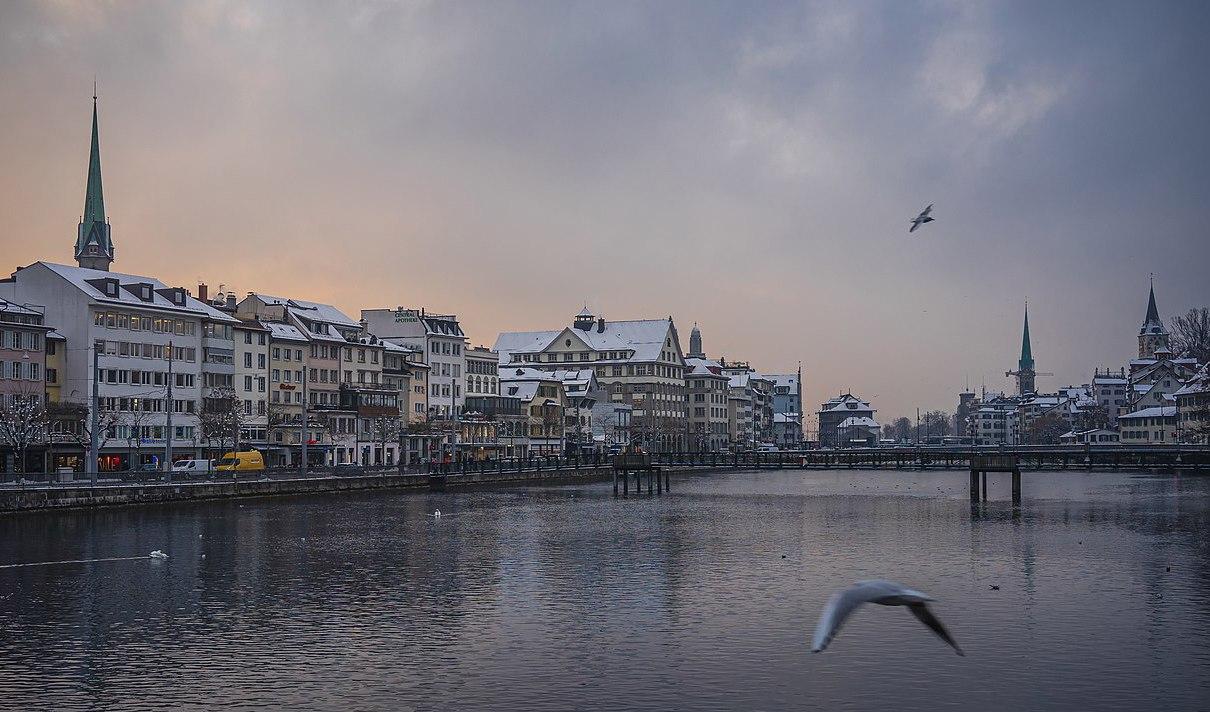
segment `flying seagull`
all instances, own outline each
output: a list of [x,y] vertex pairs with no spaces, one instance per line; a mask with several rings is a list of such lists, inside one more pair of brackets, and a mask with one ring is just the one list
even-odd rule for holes
[[813,637],[812,652],[820,652],[832,641],[847,618],[862,604],[869,603],[890,606],[906,606],[913,615],[954,648],[958,655],[965,655],[949,633],[928,607],[926,603],[936,600],[923,593],[910,589],[898,583],[885,580],[858,581],[848,589],[832,594],[822,614]]
[[934,221],[934,218],[930,217],[930,213],[933,207],[933,204],[929,204],[917,217],[910,221],[912,225],[908,232],[913,232],[923,224],[929,222]]

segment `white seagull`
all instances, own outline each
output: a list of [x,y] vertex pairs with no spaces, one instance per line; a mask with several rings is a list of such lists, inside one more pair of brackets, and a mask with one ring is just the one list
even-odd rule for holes
[[928,595],[889,580],[869,580],[857,582],[847,589],[833,594],[822,613],[813,638],[812,652],[821,652],[832,641],[847,618],[862,604],[869,603],[891,606],[906,606],[913,615],[954,648],[958,655],[965,655],[961,649],[938,619],[933,614],[926,604],[936,600]]
[[923,224],[935,220],[929,215],[933,207],[933,204],[929,204],[917,217],[910,221],[912,225],[908,232],[913,232]]
[[437,508],[432,515],[435,519],[437,519],[441,518],[441,511]]
[[166,554],[160,550],[153,550],[149,555],[150,558],[157,559],[166,559],[170,557]]

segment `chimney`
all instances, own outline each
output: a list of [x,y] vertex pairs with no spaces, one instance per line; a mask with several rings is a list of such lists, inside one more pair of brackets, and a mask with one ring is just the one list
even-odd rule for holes
[[598,333],[603,333],[605,330],[605,319],[601,316],[597,321],[597,329]]
[[198,300],[204,303],[208,303],[208,286],[204,283],[199,283],[198,288]]
[[359,320],[360,332],[363,336],[368,334],[368,324],[367,320],[363,317],[363,318]]
[[228,308],[235,309],[237,305],[236,297],[234,293],[228,293],[226,297],[226,304]]

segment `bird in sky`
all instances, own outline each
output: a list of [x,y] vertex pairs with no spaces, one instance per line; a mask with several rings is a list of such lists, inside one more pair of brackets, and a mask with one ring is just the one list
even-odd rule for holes
[[929,216],[934,204],[929,204],[917,217],[910,221],[911,225],[909,232],[913,232],[923,224],[929,222],[934,221],[934,217]]
[[858,581],[852,586],[831,596],[819,620],[812,643],[812,652],[821,653],[834,638],[847,618],[862,604],[869,603],[890,606],[906,606],[914,616],[955,649],[957,655],[965,655],[953,638],[928,607],[927,603],[936,600],[928,595],[892,581],[884,580]]

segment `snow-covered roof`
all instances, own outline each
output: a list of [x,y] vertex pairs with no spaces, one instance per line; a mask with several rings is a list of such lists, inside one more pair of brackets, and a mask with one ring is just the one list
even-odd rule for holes
[[749,373],[744,373],[740,374],[736,374],[729,377],[729,387],[734,388],[747,388],[750,382],[751,374]]
[[881,426],[873,419],[869,417],[848,417],[839,423],[837,427],[842,429],[856,427],[866,427],[877,428]]
[[23,305],[19,304],[0,298],[0,312],[14,314],[18,314],[24,316],[42,316],[42,313]]
[[302,341],[307,341],[307,336],[295,326],[279,322],[262,322],[269,330],[272,339],[276,339]]
[[770,374],[765,376],[765,378],[773,381],[776,386],[787,386],[794,390],[796,389],[798,382],[798,376],[795,372],[790,374]]
[[1177,410],[1176,406],[1156,406],[1143,409],[1119,416],[1119,420],[1124,419],[1128,419],[1158,417],[1175,417]]
[[592,329],[584,330],[571,327],[553,331],[505,332],[499,335],[493,347],[500,355],[503,362],[507,362],[513,353],[536,353],[545,350],[559,338],[574,338],[584,342],[591,351],[632,351],[635,355],[628,360],[639,361],[658,361],[673,324],[669,318],[660,319],[605,322],[603,331],[599,330],[595,321]]
[[1197,374],[1180,388],[1172,394],[1173,397],[1206,393],[1210,391],[1210,364],[1202,367]]
[[267,305],[279,305],[284,306],[293,313],[308,320],[349,327],[359,327],[360,323],[348,316],[332,305],[264,294],[254,292],[254,295]]
[[[111,304],[119,304],[141,309],[157,309],[179,313],[187,313],[214,321],[228,323],[238,323],[237,319],[187,294],[183,305],[177,305],[159,291],[173,289],[155,278],[44,262],[39,262],[24,269],[31,269],[38,265],[45,267],[94,300]],[[116,279],[120,286],[115,297],[108,295],[93,283],[103,279]],[[152,288],[150,299],[146,301],[142,299],[131,289],[126,288],[149,283]]]
[[779,412],[773,414],[773,423],[798,423],[801,419],[801,415],[793,412]]
[[718,362],[709,359],[694,357],[689,357],[685,359],[686,367],[686,376],[717,377],[723,377],[722,367]]
[[844,395],[832,398],[821,407],[819,413],[830,412],[859,411],[867,410],[865,411],[876,412],[869,403],[851,394],[844,394]]

